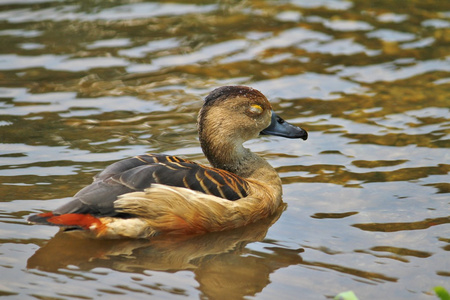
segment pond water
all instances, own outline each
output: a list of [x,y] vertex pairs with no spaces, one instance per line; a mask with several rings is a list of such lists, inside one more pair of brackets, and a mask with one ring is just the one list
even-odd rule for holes
[[[450,154],[449,149],[450,103],[450,1],[285,0],[281,1],[160,1],[2,0],[0,8],[0,296],[13,299],[328,299],[342,292],[353,291],[359,299],[437,299],[432,287],[443,286],[450,290]],[[196,116],[204,97],[212,89],[232,83],[256,87],[268,97],[279,115],[310,132],[307,142],[265,136],[245,144],[275,166],[283,181],[284,203],[275,216],[241,229],[193,237],[106,241],[87,240],[58,232],[58,228],[27,225],[26,218],[33,213],[55,209],[91,181],[92,176],[116,160],[148,152],[172,154],[207,164],[197,141]]]

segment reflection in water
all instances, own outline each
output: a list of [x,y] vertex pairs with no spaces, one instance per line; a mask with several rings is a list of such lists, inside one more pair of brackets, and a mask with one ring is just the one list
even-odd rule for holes
[[[75,266],[81,270],[89,270],[102,267],[125,272],[141,273],[146,270],[157,270],[174,272],[178,270],[192,270],[200,285],[199,289],[208,297],[215,299],[236,299],[257,294],[270,282],[269,277],[275,270],[298,264],[302,262],[300,255],[303,249],[289,250],[273,245],[267,248],[271,254],[257,252],[245,248],[248,243],[263,241],[269,228],[280,216],[286,206],[282,205],[273,216],[250,225],[229,231],[193,236],[160,236],[147,240],[105,240],[87,239],[77,236],[76,232],[60,232],[28,259],[27,268],[36,269],[58,273],[69,266]],[[248,278],[252,278],[252,285],[248,286]]]
[[[85,238],[77,231],[59,232],[46,244],[35,253],[28,261],[28,267],[56,271],[60,268],[69,265],[81,265],[88,269],[91,263],[94,267],[97,263],[92,264],[95,259],[115,258],[111,267],[115,268],[122,263],[124,265],[120,269],[133,271],[149,269],[158,270],[172,270],[193,268],[208,255],[217,255],[233,251],[241,251],[247,243],[263,240],[269,228],[280,216],[285,207],[283,204],[274,216],[242,228],[228,231],[194,236],[161,235],[149,240],[143,239],[107,240],[89,239]],[[57,253],[64,253],[64,255],[54,255]],[[85,249],[81,254],[79,249]],[[105,260],[105,264],[111,263]]]

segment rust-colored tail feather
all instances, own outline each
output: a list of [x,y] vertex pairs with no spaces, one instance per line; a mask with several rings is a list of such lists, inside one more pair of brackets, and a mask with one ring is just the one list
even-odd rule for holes
[[57,224],[55,224],[48,222],[48,219],[54,216],[52,212],[47,212],[49,213],[44,213],[33,215],[28,218],[28,222],[35,224],[49,225],[53,225],[57,226]]
[[103,226],[102,222],[97,218],[89,214],[69,214],[55,215],[50,212],[46,213],[43,213],[31,216],[28,219],[29,222],[36,224],[51,225],[65,227],[77,227],[88,230],[91,229],[95,229],[100,230]]

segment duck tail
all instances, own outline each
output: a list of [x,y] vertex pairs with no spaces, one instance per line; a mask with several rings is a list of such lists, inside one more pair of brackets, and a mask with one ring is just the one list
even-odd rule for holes
[[47,212],[49,213],[42,213],[30,216],[31,217],[28,217],[27,221],[32,224],[47,225],[55,225],[56,227],[56,224],[49,222],[48,219],[54,216],[52,212]]
[[100,231],[104,226],[100,219],[93,216],[89,214],[77,214],[73,213],[69,214],[55,215],[51,212],[46,212],[48,213],[44,213],[33,215],[28,218],[28,222],[35,224],[56,226],[65,227],[77,228],[87,230],[93,230]]

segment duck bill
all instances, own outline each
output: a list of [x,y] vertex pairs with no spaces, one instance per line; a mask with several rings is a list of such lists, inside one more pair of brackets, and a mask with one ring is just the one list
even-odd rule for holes
[[300,138],[306,140],[308,136],[307,132],[303,129],[287,122],[280,117],[272,110],[271,124],[267,128],[263,130],[260,134],[267,135],[272,135],[279,136],[287,138]]

